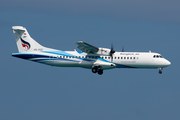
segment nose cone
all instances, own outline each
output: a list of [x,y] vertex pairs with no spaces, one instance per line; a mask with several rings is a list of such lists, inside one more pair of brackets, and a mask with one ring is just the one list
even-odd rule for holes
[[167,60],[167,64],[168,66],[171,65],[171,62]]
[[167,60],[166,61],[165,63],[167,66],[171,65],[171,62]]

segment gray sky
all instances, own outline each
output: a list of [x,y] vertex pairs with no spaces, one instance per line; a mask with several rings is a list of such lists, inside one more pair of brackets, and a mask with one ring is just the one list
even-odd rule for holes
[[26,1],[22,0],[1,0],[1,6],[0,4],[1,9],[17,9],[22,10],[27,9],[25,10],[46,11],[52,11],[60,13],[78,15],[91,15],[106,16],[119,17],[117,18],[127,19],[148,20],[172,22],[179,22],[180,20],[180,9],[179,7],[180,1],[176,0],[150,0],[146,1],[142,0],[135,0],[137,1],[131,0],[88,0],[90,1],[82,0],[59,0],[61,1],[53,0],[30,0]]
[[[180,100],[179,87],[180,82],[179,65],[179,55],[178,57],[180,33],[179,1],[111,1],[63,1],[40,1],[35,0],[27,1],[20,0],[14,1],[0,1],[0,38],[1,42],[0,47],[1,54],[0,71],[0,120],[37,120],[41,119],[46,120],[52,119],[57,120],[61,119],[66,120],[97,120],[101,119],[106,120],[117,120],[121,119],[126,120],[159,120],[180,119],[179,111],[180,106],[179,101]],[[161,54],[172,63],[169,67],[163,69],[163,74],[159,75],[157,69],[120,69],[106,70],[102,76],[92,73],[90,69],[76,68],[71,68],[53,67],[12,57],[10,54],[18,52],[14,36],[11,29],[12,25],[21,25],[27,28],[28,32],[36,41],[45,46],[62,50],[73,50],[77,48],[75,41],[81,40],[98,47],[104,47],[109,48],[113,42],[115,51],[121,51],[123,45],[126,51],[142,51],[146,52],[150,50]]]

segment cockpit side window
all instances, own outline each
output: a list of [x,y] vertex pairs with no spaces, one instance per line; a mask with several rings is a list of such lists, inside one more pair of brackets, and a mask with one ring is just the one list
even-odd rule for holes
[[154,55],[153,58],[163,58],[163,56],[159,55]]

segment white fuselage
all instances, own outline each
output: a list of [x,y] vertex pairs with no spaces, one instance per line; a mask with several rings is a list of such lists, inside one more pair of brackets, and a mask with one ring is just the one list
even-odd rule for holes
[[45,64],[53,66],[64,67],[80,67],[92,69],[94,65],[95,66],[101,66],[101,69],[121,68],[163,68],[169,66],[171,63],[160,55],[161,54],[156,53],[146,52],[117,52],[113,55],[112,59],[110,56],[100,56],[88,54],[80,51],[42,51],[42,52],[22,53],[14,53],[13,56],[26,59]]

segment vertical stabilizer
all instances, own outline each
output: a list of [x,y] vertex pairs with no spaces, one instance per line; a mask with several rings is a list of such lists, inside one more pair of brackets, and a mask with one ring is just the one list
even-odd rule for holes
[[20,53],[32,52],[41,51],[48,50],[52,50],[54,49],[47,48],[42,46],[38,43],[32,38],[31,37],[26,29],[27,28],[25,28],[21,26],[14,26],[12,27],[13,31],[13,32],[15,36],[16,42],[19,52]]

